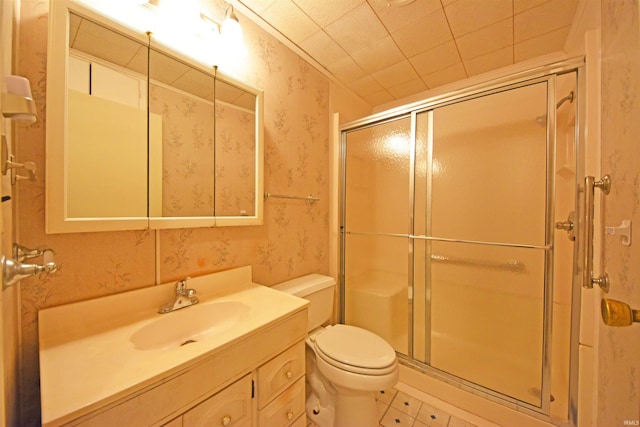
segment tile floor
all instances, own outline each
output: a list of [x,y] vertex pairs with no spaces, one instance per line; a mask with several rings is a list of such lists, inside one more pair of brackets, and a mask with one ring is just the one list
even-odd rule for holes
[[447,413],[401,391],[394,389],[378,392],[376,397],[380,419],[380,425],[386,427],[428,427],[477,427],[474,425]]
[[[451,415],[401,391],[394,389],[381,391],[376,394],[376,400],[381,427],[475,427],[477,426],[455,416]],[[307,427],[314,427],[314,424],[309,422]]]

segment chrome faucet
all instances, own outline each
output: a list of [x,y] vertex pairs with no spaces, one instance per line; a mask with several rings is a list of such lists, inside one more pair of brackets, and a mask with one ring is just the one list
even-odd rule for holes
[[187,281],[191,277],[185,277],[185,278],[175,283],[175,300],[159,307],[158,313],[163,314],[168,313],[183,308],[199,303],[198,297],[196,295],[196,290],[187,288]]

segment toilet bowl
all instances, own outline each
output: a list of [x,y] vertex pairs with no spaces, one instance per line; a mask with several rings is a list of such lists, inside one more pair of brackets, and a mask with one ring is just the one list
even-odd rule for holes
[[329,320],[333,309],[333,298],[336,280],[315,273],[274,286],[274,288],[310,300],[308,330],[310,330],[306,340],[307,350],[307,417],[319,427],[357,427],[379,426],[379,420],[375,398],[375,392],[393,387],[398,379],[398,365],[395,351],[384,339],[369,331],[359,327],[340,324],[322,327],[323,323]]

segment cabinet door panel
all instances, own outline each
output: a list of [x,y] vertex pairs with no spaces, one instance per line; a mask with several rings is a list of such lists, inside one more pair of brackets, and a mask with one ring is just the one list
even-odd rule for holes
[[259,427],[284,427],[289,426],[295,422],[305,411],[305,383],[304,377],[299,379],[296,383],[281,394],[262,410],[259,412]]
[[268,404],[273,398],[304,375],[305,371],[305,341],[301,341],[262,366],[258,370],[258,397],[259,407],[262,408]]
[[251,386],[251,376],[247,375],[236,382],[203,402],[183,415],[183,427],[202,426],[243,426],[250,427],[252,423]]

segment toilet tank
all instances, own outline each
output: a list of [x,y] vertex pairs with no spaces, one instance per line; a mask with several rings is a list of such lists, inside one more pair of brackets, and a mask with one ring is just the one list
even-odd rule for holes
[[310,274],[298,278],[283,282],[272,287],[274,289],[294,295],[307,300],[310,302],[308,309],[308,332],[319,327],[330,319],[333,311],[334,299],[334,293],[336,282],[332,277],[316,274]]

